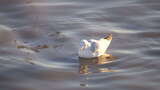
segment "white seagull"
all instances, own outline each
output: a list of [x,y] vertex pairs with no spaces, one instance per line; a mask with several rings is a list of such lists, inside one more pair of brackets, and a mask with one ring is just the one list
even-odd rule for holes
[[112,38],[112,34],[109,34],[107,37],[99,39],[99,40],[92,39],[88,40],[84,40],[86,39],[80,41],[79,49],[78,53],[80,58],[94,58],[104,55],[108,55],[108,56],[110,55],[105,53],[111,42]]

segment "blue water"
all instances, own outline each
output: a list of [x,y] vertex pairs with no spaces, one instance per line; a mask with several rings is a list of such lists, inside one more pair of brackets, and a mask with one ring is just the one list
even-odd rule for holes
[[[160,0],[1,0],[0,3],[0,90],[112,90],[159,90],[160,88],[159,64],[160,52],[160,25],[159,27],[160,19]],[[113,39],[107,53],[111,54],[114,58],[106,60],[99,60],[95,59],[88,61],[79,59],[77,52],[80,39],[85,39],[93,38],[97,39],[105,36],[110,33],[113,33]],[[22,48],[23,45],[27,47]]]

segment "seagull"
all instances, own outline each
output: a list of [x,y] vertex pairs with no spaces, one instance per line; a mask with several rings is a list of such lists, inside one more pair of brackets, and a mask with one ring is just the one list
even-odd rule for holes
[[109,34],[109,35],[103,38],[101,38],[98,40],[93,39],[87,40],[84,39],[80,41],[79,49],[78,53],[80,58],[95,58],[103,55],[110,56],[110,55],[105,53],[111,42],[112,38],[112,34]]

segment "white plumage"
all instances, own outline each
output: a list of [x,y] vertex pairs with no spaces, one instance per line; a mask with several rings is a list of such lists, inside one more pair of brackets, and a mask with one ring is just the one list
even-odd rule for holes
[[99,40],[92,39],[88,40],[82,40],[80,41],[79,52],[78,51],[79,57],[84,58],[93,58],[98,57],[104,54],[105,54],[106,51],[109,46],[112,39],[112,35],[110,33],[107,37],[99,39]]

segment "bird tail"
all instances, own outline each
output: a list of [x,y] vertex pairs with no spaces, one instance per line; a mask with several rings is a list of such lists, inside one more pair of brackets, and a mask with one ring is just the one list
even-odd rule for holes
[[104,39],[111,40],[112,40],[112,34],[109,34],[109,35],[104,38]]

